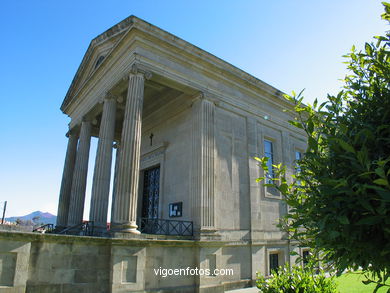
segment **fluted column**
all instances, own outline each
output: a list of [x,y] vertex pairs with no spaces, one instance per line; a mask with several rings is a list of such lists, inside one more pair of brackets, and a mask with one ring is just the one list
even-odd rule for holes
[[115,98],[108,95],[104,101],[102,117],[100,125],[98,146],[97,149],[92,188],[89,220],[94,222],[94,231],[98,233],[106,231],[108,206],[110,186],[111,169],[112,161],[113,142],[115,129],[116,106],[116,102]]
[[62,179],[59,198],[56,226],[58,230],[65,228],[67,225],[68,216],[69,208],[71,193],[72,181],[75,163],[76,154],[78,138],[78,135],[73,132],[74,131],[69,131],[68,135],[68,143],[65,160]]
[[190,191],[192,207],[192,212],[196,229],[200,229],[200,231],[215,231],[215,207],[214,186],[215,176],[214,172],[215,152],[214,116],[215,106],[213,102],[206,99],[201,95],[199,99],[193,103],[193,109],[192,147],[191,170],[191,187]]
[[134,66],[129,76],[129,81],[127,97],[125,108],[125,113],[121,138],[121,150],[117,176],[117,182],[113,213],[112,231],[128,232],[136,234],[140,233],[137,229],[136,221],[137,211],[137,203],[139,176],[140,152],[141,138],[142,113],[144,93],[144,82],[149,73],[141,72]]
[[91,122],[87,121],[82,121],[78,148],[77,150],[76,159],[71,191],[71,199],[68,218],[68,227],[81,223],[83,218],[84,205],[85,199],[85,195],[87,179],[88,163],[90,146],[91,134]]

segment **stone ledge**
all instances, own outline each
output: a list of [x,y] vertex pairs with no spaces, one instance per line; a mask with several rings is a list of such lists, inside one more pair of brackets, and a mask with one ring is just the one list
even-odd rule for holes
[[192,237],[180,236],[169,236],[163,235],[141,234],[138,235],[126,233],[114,233],[115,238],[113,237],[78,236],[73,235],[43,234],[30,232],[8,231],[0,231],[0,239],[6,239],[14,241],[35,242],[43,242],[63,244],[72,243],[72,244],[95,245],[120,245],[143,246],[169,246],[202,247],[242,246],[259,245],[282,245],[286,244],[287,240],[273,239],[234,240],[219,240],[193,239]]

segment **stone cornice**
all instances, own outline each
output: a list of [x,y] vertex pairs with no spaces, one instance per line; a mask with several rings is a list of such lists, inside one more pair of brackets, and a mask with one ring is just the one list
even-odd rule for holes
[[216,97],[211,94],[207,92],[200,92],[196,94],[195,94],[192,99],[191,108],[197,101],[202,100],[204,100],[214,104],[214,105],[218,105],[219,103],[218,99],[216,99]]
[[190,43],[172,34],[137,17],[133,16],[133,25],[139,30],[147,34],[158,38],[163,41],[175,46],[180,49],[180,50],[202,59],[208,63],[218,67],[220,70],[227,71],[231,71],[238,77],[243,80],[246,80],[250,82],[267,88],[267,90],[278,96],[281,94],[281,91],[244,71],[239,68],[220,58]]
[[[121,34],[129,30],[133,23],[134,16],[132,15],[127,18],[112,27],[96,37],[91,41],[84,56],[76,73],[74,77],[68,90],[64,100],[61,106],[61,110],[64,111],[65,107],[71,100],[78,85],[78,79],[80,79],[82,74],[86,74],[85,70],[88,64],[91,60],[93,53],[96,47],[104,42]],[[108,55],[115,49],[115,45],[114,47],[108,54]]]
[[[171,34],[138,18],[134,16],[131,16],[100,35],[92,41],[90,47],[96,46],[104,41],[112,35],[115,31],[119,32],[130,31],[133,27],[144,33],[160,39],[162,41],[174,46],[198,59],[202,59],[204,62],[208,63],[214,67],[216,72],[223,72],[228,76],[233,76],[254,86],[261,89],[280,101],[281,101],[281,92],[275,88],[258,79],[225,61]],[[61,107],[63,111],[73,97],[72,87],[75,82],[74,80]],[[87,62],[86,58],[91,48],[89,48],[79,69],[81,69],[83,63]],[[105,59],[115,51],[115,47],[114,47]],[[127,33],[125,33],[120,42],[124,40]],[[116,47],[120,44],[117,42]],[[75,80],[77,75],[76,73]]]
[[[142,74],[146,80],[147,80],[151,79],[152,75],[153,74],[149,71],[143,68],[141,64],[139,63],[134,63],[131,67],[131,69],[129,75],[135,75]],[[135,56],[138,56],[136,55],[138,54],[134,53]],[[134,58],[137,59],[137,57]]]

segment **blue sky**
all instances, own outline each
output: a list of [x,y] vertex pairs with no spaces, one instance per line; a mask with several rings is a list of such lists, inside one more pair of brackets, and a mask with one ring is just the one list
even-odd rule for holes
[[[69,119],[59,108],[74,75],[91,40],[96,36],[128,16],[133,14],[219,57],[287,93],[305,88],[306,101],[310,103],[315,97],[323,100],[327,93],[337,93],[341,84],[339,80],[347,73],[341,56],[349,51],[353,44],[360,48],[375,35],[383,34],[388,28],[380,16],[383,10],[380,1],[374,0],[312,1],[306,0],[252,1],[248,0],[236,1],[227,0],[203,1],[129,1],[55,1],[49,0],[31,1],[5,0],[0,2],[0,25],[2,37],[0,48],[0,128],[1,132],[0,149],[0,202],[8,201],[7,216],[17,216],[39,210],[56,213],[59,190],[67,141],[65,136]],[[93,140],[90,157],[89,190],[95,154],[96,140]]]

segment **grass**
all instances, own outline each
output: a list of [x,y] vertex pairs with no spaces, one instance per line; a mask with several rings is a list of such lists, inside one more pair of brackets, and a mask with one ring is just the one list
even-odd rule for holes
[[[338,290],[342,293],[372,293],[376,285],[372,284],[365,285],[361,282],[366,279],[363,275],[358,272],[353,272],[349,273],[346,273],[335,279],[338,284]],[[382,287],[376,292],[381,293],[386,293],[389,288],[390,287]],[[390,281],[388,281],[387,284],[390,284]]]

